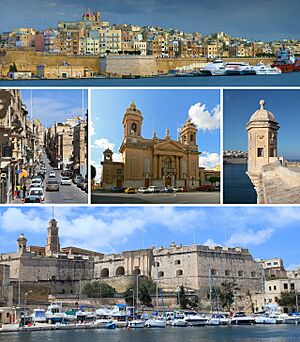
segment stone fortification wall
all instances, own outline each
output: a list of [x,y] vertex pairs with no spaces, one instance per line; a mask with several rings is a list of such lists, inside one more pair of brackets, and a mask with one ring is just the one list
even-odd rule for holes
[[82,56],[74,55],[54,54],[50,54],[39,52],[37,52],[32,49],[26,50],[6,50],[6,54],[0,57],[0,72],[7,73],[11,64],[15,63],[17,67],[18,71],[29,71],[34,74],[36,74],[36,67],[41,64],[46,65],[50,67],[61,65],[66,62],[72,66],[83,66],[88,69],[95,72],[95,73],[99,73],[99,56]]
[[101,61],[101,73],[109,76],[116,77],[120,77],[123,75],[154,76],[159,72],[157,70],[157,65],[155,57],[149,56],[128,56],[108,55],[105,59]]
[[37,257],[25,256],[20,258],[20,279],[23,281],[41,281],[56,280],[60,281],[69,280],[77,280],[92,279],[94,272],[94,263],[87,258],[69,258],[66,256],[60,256],[59,258],[53,257]]
[[225,280],[230,280],[235,279],[239,286],[246,292],[249,290],[254,292],[261,291],[261,268],[252,258],[247,249],[237,248],[214,247],[193,245],[189,246],[174,245],[167,248],[161,248],[154,250],[154,255],[155,263],[152,270],[153,278],[166,289],[170,291],[176,291],[180,285],[192,290],[199,291],[200,296],[205,296],[209,287],[209,268],[211,271],[211,280],[214,286],[218,286]]

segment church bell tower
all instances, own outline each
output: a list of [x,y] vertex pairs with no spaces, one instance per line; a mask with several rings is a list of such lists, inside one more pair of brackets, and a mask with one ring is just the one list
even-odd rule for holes
[[135,103],[132,101],[129,107],[130,108],[127,108],[125,113],[123,119],[122,123],[124,128],[124,138],[128,136],[134,137],[141,136],[142,123],[143,119],[141,111],[137,109]]
[[60,251],[60,245],[58,233],[57,221],[54,218],[49,221],[48,232],[48,234],[46,242],[45,252],[46,256],[53,256],[54,254],[58,254]]
[[196,126],[192,123],[190,119],[188,118],[185,123],[180,132],[180,139],[181,143],[185,145],[189,145],[196,146],[196,136],[197,130]]

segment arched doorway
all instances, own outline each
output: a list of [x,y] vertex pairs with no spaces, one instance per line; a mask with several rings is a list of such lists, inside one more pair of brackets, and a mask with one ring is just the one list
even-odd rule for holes
[[123,266],[121,266],[117,268],[116,271],[116,276],[121,276],[125,275],[125,270]]
[[135,268],[133,271],[133,275],[140,275],[141,273],[141,272],[139,268]]
[[109,272],[108,268],[103,268],[101,271],[101,276],[102,278],[106,278],[109,277]]

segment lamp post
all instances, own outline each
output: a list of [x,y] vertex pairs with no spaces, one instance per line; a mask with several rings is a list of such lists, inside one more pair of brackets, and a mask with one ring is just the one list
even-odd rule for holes
[[27,295],[30,293],[32,293],[32,290],[31,290],[27,292],[25,292],[24,297],[24,312],[26,309],[26,303]]

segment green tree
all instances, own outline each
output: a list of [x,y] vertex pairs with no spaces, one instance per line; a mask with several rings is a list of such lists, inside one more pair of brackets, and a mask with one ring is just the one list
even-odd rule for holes
[[[156,286],[152,279],[147,277],[141,277],[140,275],[139,280],[138,286],[139,296],[139,303],[148,307],[152,307],[152,296],[155,294],[156,290]],[[123,297],[128,305],[133,305],[133,293],[134,293],[136,298],[136,296],[137,286],[137,280],[135,280],[134,285],[130,287],[124,292]]]
[[9,72],[17,72],[17,68],[15,63],[14,61],[12,65],[10,65],[9,70]]
[[220,177],[211,177],[210,176],[209,181],[211,184],[216,184],[214,183],[220,182]]
[[280,297],[278,300],[278,305],[282,307],[292,307],[292,310],[296,305],[296,294],[298,298],[298,304],[300,299],[299,294],[294,291],[283,291],[285,292],[281,292]]
[[92,164],[91,166],[91,179],[94,179],[96,176],[96,169]]
[[189,300],[186,294],[185,290],[183,286],[180,286],[179,291],[179,303],[181,308],[183,309],[187,309],[189,305]]
[[114,296],[116,292],[115,288],[103,282],[97,281],[93,281],[88,283],[84,286],[84,287],[82,292],[88,296],[88,298],[101,298],[114,297]]
[[235,280],[229,281],[226,280],[220,284],[220,288],[219,286],[216,291],[218,300],[220,305],[223,309],[226,308],[228,312],[229,311],[230,311],[231,306],[234,302],[235,294],[239,289],[237,285]]

